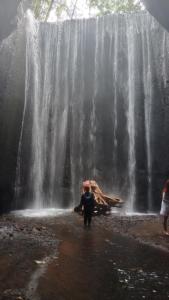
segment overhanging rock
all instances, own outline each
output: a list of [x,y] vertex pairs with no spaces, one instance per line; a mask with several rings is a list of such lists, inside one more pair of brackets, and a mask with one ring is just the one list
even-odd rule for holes
[[157,20],[168,32],[169,30],[169,1],[167,0],[142,0],[147,9]]

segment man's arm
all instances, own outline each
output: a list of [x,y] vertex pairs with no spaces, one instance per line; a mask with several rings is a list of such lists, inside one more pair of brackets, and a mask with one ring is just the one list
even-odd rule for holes
[[80,205],[81,209],[82,207],[84,204],[83,194],[81,197]]

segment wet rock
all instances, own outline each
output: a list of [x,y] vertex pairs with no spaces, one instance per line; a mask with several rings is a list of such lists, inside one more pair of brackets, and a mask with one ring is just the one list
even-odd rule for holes
[[32,232],[36,234],[40,232],[39,231],[35,226],[32,230]]

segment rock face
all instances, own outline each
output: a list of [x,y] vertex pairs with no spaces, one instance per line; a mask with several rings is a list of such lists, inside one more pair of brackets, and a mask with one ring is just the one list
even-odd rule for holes
[[25,87],[25,33],[23,23],[17,24],[17,10],[20,2],[16,0],[7,0],[3,1],[1,0],[0,3],[1,8],[0,11],[0,163],[1,167],[0,174],[0,213],[11,208],[13,204],[16,167],[18,148],[22,118],[24,101]]
[[11,34],[11,32],[15,30],[17,26],[17,13],[18,5],[20,1],[16,0],[0,0],[0,8],[1,6],[0,13],[0,41],[1,41],[5,38]]
[[[92,178],[102,185],[106,194],[113,193],[125,200],[129,210],[136,209],[140,211],[155,210],[159,208],[162,185],[168,174],[169,123],[168,119],[169,101],[169,56],[168,52],[169,42],[169,36],[149,14],[143,13],[134,15],[115,15],[97,19],[67,22],[59,24],[37,24],[30,15],[26,22],[27,26],[25,31],[25,20],[18,26],[17,31],[1,43],[0,52],[0,101],[1,105],[0,116],[0,162],[1,166],[0,175],[1,210],[12,206],[16,208],[24,207],[31,202],[35,207],[52,206],[66,207],[79,202],[79,194],[82,181],[88,178]],[[18,197],[14,204],[14,191]]]
[[143,0],[143,2],[145,5],[147,9],[158,21],[161,25],[169,31],[169,17],[168,19],[169,13],[169,4],[168,0],[159,0],[161,1],[155,0]]

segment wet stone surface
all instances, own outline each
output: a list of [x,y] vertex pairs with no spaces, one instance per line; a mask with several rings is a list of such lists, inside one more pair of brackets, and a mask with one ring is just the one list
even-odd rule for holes
[[154,299],[162,300],[169,299],[169,237],[168,239],[162,235],[158,216],[142,216],[136,217],[116,216],[112,215],[105,217],[95,217],[91,228],[84,228],[82,217],[72,213],[70,214],[56,217],[46,218],[20,218],[13,216],[5,216],[0,218],[0,300],[51,300],[55,299],[60,300],[81,300],[138,299]]

